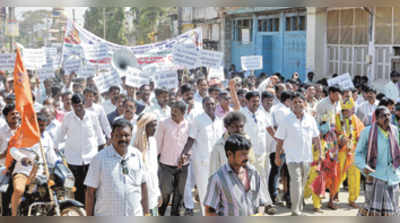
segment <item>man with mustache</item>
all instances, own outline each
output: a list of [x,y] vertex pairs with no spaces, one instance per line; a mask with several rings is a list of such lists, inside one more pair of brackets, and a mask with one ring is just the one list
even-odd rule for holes
[[380,106],[375,111],[376,121],[371,126],[367,126],[361,133],[357,146],[355,154],[355,164],[366,178],[365,202],[363,207],[360,209],[358,214],[362,216],[397,216],[400,214],[399,205],[399,198],[400,192],[399,188],[400,178],[400,161],[399,136],[398,129],[393,125],[391,125],[391,116],[390,112],[386,107]]
[[86,194],[86,211],[88,216],[136,216],[149,215],[148,202],[148,195],[145,174],[146,173],[142,158],[142,154],[139,150],[135,149],[130,146],[133,126],[128,120],[121,118],[113,122],[111,136],[111,144],[101,151],[92,159],[87,176],[84,183],[88,188]]
[[255,167],[248,163],[249,155],[249,151],[251,147],[251,142],[244,136],[240,134],[233,134],[227,139],[224,147],[228,162],[221,167],[210,177],[207,192],[204,201],[204,208],[207,216],[248,216],[258,214],[262,215],[264,211],[260,207],[264,206],[265,202],[261,184],[261,178]]
[[290,178],[290,196],[292,204],[291,206],[292,216],[303,216],[302,210],[304,194],[304,187],[306,183],[310,167],[313,160],[312,151],[313,143],[317,151],[320,151],[320,146],[319,129],[314,118],[307,112],[305,112],[305,97],[299,93],[295,93],[292,102],[292,108],[293,112],[288,115],[279,126],[275,135],[277,142],[275,161],[276,165],[279,166],[283,163],[279,155],[285,152],[286,160]]

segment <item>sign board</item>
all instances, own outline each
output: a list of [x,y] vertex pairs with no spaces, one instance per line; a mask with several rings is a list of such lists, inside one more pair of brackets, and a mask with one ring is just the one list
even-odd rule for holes
[[349,73],[345,73],[345,74],[340,75],[334,78],[333,78],[327,80],[328,84],[328,86],[338,85],[343,89],[349,89],[354,88],[354,86],[353,82]]
[[117,72],[115,72],[111,70],[108,70],[110,71],[100,73],[99,75],[93,78],[94,81],[100,93],[103,93],[108,91],[110,87],[116,85],[116,86],[120,86],[122,82]]
[[263,69],[262,56],[242,56],[241,59],[241,65],[243,70],[258,70]]
[[96,66],[91,65],[87,64],[87,65],[81,67],[78,73],[77,74],[78,77],[86,78],[94,76],[96,76],[97,71]]
[[221,80],[221,81],[225,79],[224,71],[224,67],[222,66],[221,66],[217,68],[210,68],[208,72],[208,79],[212,79],[215,78]]
[[197,67],[198,62],[199,50],[194,47],[183,45],[176,45],[176,46],[173,51],[173,61],[175,65],[179,65],[189,69]]
[[74,72],[76,73],[80,70],[82,63],[81,59],[79,58],[71,58],[67,60],[66,60],[63,65],[63,68],[65,72],[65,74],[69,75],[70,74]]
[[37,70],[40,81],[43,81],[47,79],[55,77],[55,71],[52,66],[45,66]]
[[242,36],[242,44],[249,44],[250,42],[250,30],[248,29],[243,29],[241,30]]
[[138,88],[144,84],[148,84],[149,82],[149,78],[144,77],[141,70],[135,68],[131,68],[127,70],[125,74],[126,74],[126,78],[125,83],[126,85],[132,87],[136,87]]
[[6,53],[4,54],[0,54],[0,70],[3,70],[11,72],[14,70],[16,54],[14,53]]
[[224,54],[221,52],[208,50],[201,49],[200,51],[199,49],[199,65],[202,66],[213,68],[218,68],[221,66],[223,66],[223,58]]
[[24,66],[28,69],[38,69],[40,68],[47,63],[46,57],[46,53],[45,48],[34,49],[30,49],[24,48],[23,51],[23,58]]
[[111,58],[111,54],[109,52],[107,46],[103,43],[99,43],[101,44],[82,44],[82,46],[86,61],[87,60],[102,60],[107,58]]
[[161,88],[164,87],[169,90],[170,89],[177,88],[179,83],[178,81],[178,77],[177,70],[168,70],[164,71],[161,71],[154,75],[155,84],[157,88]]

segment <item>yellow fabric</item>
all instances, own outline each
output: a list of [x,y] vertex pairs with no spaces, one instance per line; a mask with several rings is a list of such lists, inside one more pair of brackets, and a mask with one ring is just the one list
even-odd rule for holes
[[[339,189],[341,184],[348,178],[349,203],[356,201],[360,193],[360,179],[361,175],[359,170],[354,164],[354,154],[359,137],[364,127],[363,123],[354,115],[351,117],[352,121],[352,128],[350,128],[349,120],[345,120],[346,125],[346,129],[352,129],[352,139],[351,137],[352,143],[352,147],[349,151],[347,144],[340,149],[338,156],[340,167],[340,175],[341,173],[340,180]],[[340,116],[338,113],[336,124],[336,130],[338,137],[344,136],[349,137],[348,130],[346,133],[342,130],[342,126],[340,126]]]
[[341,106],[342,110],[349,110],[353,109],[353,108],[355,104],[353,99],[351,97],[350,99],[346,101],[341,103]]
[[[311,185],[315,179],[319,174],[317,170],[317,166],[311,166],[308,179],[307,180],[306,185],[304,189],[304,198],[307,198],[312,197],[313,203],[314,208],[321,208],[321,198],[311,190]],[[315,150],[313,145],[313,161],[318,161],[320,155],[319,151]],[[324,140],[321,140],[321,147],[322,153],[325,153],[326,144]]]
[[[340,185],[347,179],[348,181],[349,202],[355,202],[359,196],[360,192],[360,180],[361,174],[358,168],[353,164],[348,168],[348,170],[347,171],[343,173],[341,178]],[[339,151],[338,157],[340,165],[340,169],[343,170],[346,159],[346,153],[345,151],[341,151],[340,153]]]

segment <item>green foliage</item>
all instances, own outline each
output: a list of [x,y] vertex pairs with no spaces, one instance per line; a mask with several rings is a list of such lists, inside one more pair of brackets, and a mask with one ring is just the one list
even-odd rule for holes
[[124,8],[105,8],[105,13],[103,13],[103,8],[90,7],[85,13],[84,16],[85,20],[84,27],[91,32],[98,36],[102,38],[104,37],[104,16],[106,21],[106,40],[114,43],[123,45],[127,44],[126,29],[124,25],[125,17]]

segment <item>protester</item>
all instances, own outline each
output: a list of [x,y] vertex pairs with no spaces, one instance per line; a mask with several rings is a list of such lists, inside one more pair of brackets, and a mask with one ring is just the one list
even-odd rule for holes
[[98,150],[103,148],[106,142],[97,117],[96,114],[91,112],[84,108],[84,97],[80,94],[74,94],[71,99],[72,105],[74,111],[67,114],[64,119],[55,141],[56,148],[65,139],[64,155],[69,167],[74,175],[75,179],[75,186],[77,189],[75,193],[75,198],[80,202],[85,203],[85,188],[83,183],[89,167],[89,164],[93,157],[97,154]]
[[159,175],[160,187],[162,198],[162,204],[159,209],[159,215],[164,216],[172,194],[173,196],[171,211],[171,216],[178,216],[180,215],[179,211],[184,192],[185,187],[189,161],[186,159],[182,159],[182,152],[189,135],[189,122],[183,118],[186,110],[186,106],[184,102],[178,101],[171,107],[171,117],[159,123],[158,129],[156,135],[159,158]]
[[140,151],[131,147],[130,145],[132,129],[130,122],[124,119],[118,119],[112,124],[111,144],[94,156],[92,160],[84,183],[88,188],[86,194],[86,211],[88,216],[138,216],[149,215],[148,193],[146,181],[146,171]]
[[249,216],[257,214],[263,215],[263,210],[259,208],[264,206],[265,202],[261,184],[261,177],[253,166],[248,163],[248,156],[251,146],[251,142],[242,135],[236,134],[232,134],[227,140],[224,146],[228,162],[218,169],[218,171],[210,177],[204,203],[205,206],[206,216]]
[[400,155],[398,130],[395,126],[391,125],[390,120],[391,115],[388,109],[384,107],[378,107],[375,111],[376,122],[364,129],[361,133],[357,146],[355,157],[355,164],[366,178],[365,189],[365,203],[359,211],[359,215],[364,216],[398,216],[400,213],[398,200],[400,191],[399,190],[400,176],[399,172],[400,162]]
[[[303,200],[304,187],[307,180],[309,169],[312,162],[312,144],[316,145],[318,150],[320,150],[319,131],[315,119],[309,114],[304,111],[304,106],[305,98],[297,92],[293,97],[293,113],[289,114],[279,127],[275,135],[277,139],[277,144],[276,153],[279,154],[283,153],[283,148],[286,155],[286,160],[290,177],[290,194],[292,205],[291,210],[293,216],[302,216]],[[281,161],[280,156],[276,155],[275,158],[275,162],[277,166],[281,166]]]

